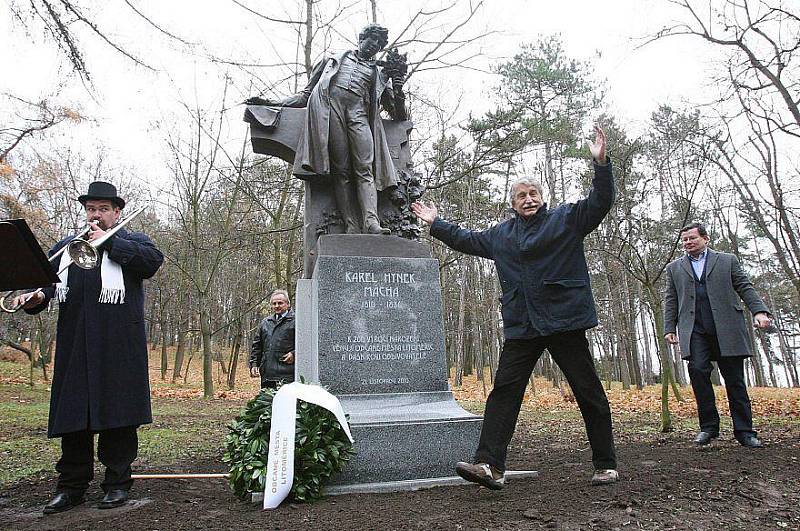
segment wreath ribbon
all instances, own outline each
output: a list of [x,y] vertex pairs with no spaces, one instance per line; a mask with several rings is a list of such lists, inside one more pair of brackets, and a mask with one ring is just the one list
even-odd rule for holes
[[281,386],[273,397],[268,459],[267,464],[263,509],[276,509],[288,495],[292,487],[294,476],[294,459],[297,399],[322,407],[334,414],[350,441],[354,443],[344,411],[338,399],[320,386],[295,382]]

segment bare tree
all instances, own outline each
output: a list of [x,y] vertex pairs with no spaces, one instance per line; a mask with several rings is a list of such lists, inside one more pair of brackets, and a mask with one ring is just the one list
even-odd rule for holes
[[726,62],[727,74],[731,81],[723,98],[740,99],[743,109],[755,117],[765,120],[774,128],[794,136],[800,136],[800,111],[798,107],[800,87],[794,66],[800,42],[800,18],[785,3],[778,0],[741,1],[735,0],[691,2],[687,0],[667,0],[678,8],[686,20],[663,27],[652,39],[680,36],[689,36],[701,39],[727,53]]
[[[39,28],[54,43],[60,52],[69,62],[73,69],[85,83],[90,84],[92,79],[82,39],[84,30],[90,37],[97,39],[133,63],[150,70],[154,70],[140,55],[130,50],[116,39],[113,29],[102,27],[92,9],[90,2],[83,0],[11,0],[8,5],[11,14],[32,34],[40,33]],[[144,21],[148,27],[172,40],[188,46],[191,43],[166,29],[129,0],[114,0],[126,10],[131,17]]]
[[0,174],[11,172],[11,168],[8,158],[12,151],[19,147],[22,143],[39,133],[49,129],[65,121],[78,122],[83,119],[80,114],[73,110],[65,107],[52,108],[47,101],[31,102],[4,92],[2,96],[16,108],[13,112],[17,118],[6,123],[0,123]]

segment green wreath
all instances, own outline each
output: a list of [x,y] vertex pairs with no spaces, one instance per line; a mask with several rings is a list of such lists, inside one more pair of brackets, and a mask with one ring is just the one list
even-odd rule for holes
[[[289,497],[297,502],[313,501],[322,498],[322,489],[332,475],[341,471],[355,451],[345,432],[334,415],[324,408],[299,400],[297,406],[295,439],[294,480]],[[247,499],[252,492],[264,492],[266,480],[265,470],[268,456],[272,409],[272,403],[276,390],[262,389],[257,396],[250,400],[240,415],[228,425],[223,461],[230,465],[229,480],[232,489],[238,498]]]

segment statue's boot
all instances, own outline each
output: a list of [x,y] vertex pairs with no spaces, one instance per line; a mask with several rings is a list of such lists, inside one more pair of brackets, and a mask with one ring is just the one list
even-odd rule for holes
[[381,226],[377,213],[377,193],[373,182],[363,181],[358,183],[357,188],[359,199],[364,217],[364,233],[371,234],[390,234],[390,229]]
[[356,198],[351,195],[349,182],[342,179],[337,178],[333,187],[335,195],[337,209],[338,209],[343,221],[345,232],[348,234],[361,234],[360,224],[357,221],[357,216],[355,212],[355,202]]

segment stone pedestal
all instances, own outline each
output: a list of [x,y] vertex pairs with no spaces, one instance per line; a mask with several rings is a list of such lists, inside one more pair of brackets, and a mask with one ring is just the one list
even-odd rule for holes
[[298,281],[296,312],[297,337],[296,378],[325,386],[340,399],[349,417],[357,454],[338,477],[334,478],[331,490],[341,487],[349,491],[407,489],[419,482],[421,486],[435,485],[437,477],[444,483],[452,482],[455,463],[460,460],[470,460],[478,440],[482,419],[463,410],[454,400],[448,384],[438,264],[425,245],[394,236],[353,235],[322,235],[319,240],[316,264],[312,278]]

